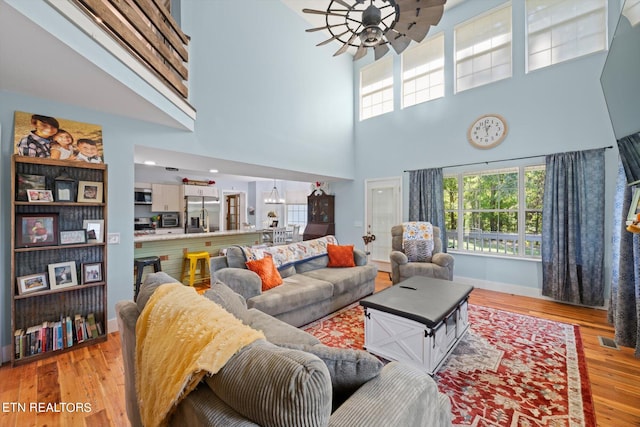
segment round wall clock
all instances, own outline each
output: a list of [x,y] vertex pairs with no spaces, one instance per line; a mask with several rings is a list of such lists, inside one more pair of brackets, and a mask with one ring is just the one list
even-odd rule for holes
[[486,114],[475,120],[470,126],[467,133],[468,140],[474,147],[482,149],[487,149],[495,147],[503,141],[507,134],[508,128],[506,121],[503,117],[497,114]]

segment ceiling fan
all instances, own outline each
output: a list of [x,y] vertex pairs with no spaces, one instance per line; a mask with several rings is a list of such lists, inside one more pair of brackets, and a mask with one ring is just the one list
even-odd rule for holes
[[334,56],[344,53],[351,47],[357,48],[354,57],[355,61],[365,56],[369,47],[374,49],[375,60],[381,59],[389,50],[390,44],[398,54],[404,51],[412,41],[420,42],[425,38],[431,26],[439,22],[443,13],[446,0],[351,0],[352,4],[345,0],[330,0],[326,11],[303,8],[304,13],[324,15],[326,26],[308,29],[307,32],[312,32],[326,30],[331,34],[330,38],[318,44],[319,47],[335,40],[343,44]]

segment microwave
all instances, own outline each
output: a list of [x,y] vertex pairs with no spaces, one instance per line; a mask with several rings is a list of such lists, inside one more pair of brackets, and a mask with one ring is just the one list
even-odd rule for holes
[[176,213],[165,213],[161,215],[161,227],[164,228],[179,227],[179,215]]
[[151,189],[135,189],[134,192],[134,203],[137,204],[147,204],[147,205],[152,203],[152,193]]

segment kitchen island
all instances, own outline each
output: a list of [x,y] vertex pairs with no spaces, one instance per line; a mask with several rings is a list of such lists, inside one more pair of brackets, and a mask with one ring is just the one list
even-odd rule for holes
[[[183,258],[186,252],[195,252],[206,251],[212,256],[217,256],[220,250],[233,245],[243,245],[248,246],[261,244],[262,230],[247,230],[220,231],[205,233],[190,233],[146,234],[134,236],[134,257],[159,256],[161,260],[162,270],[179,281],[181,274]],[[154,270],[146,267],[143,277],[143,281],[147,274]]]

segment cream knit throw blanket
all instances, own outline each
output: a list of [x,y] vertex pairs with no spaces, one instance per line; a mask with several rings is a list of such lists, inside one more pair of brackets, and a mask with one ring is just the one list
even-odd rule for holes
[[181,400],[192,391],[205,375],[217,373],[236,352],[253,341],[264,337],[263,333],[250,328],[214,302],[198,294],[194,288],[185,286],[179,283],[168,283],[157,288],[143,310],[137,321],[136,328],[136,387],[141,418],[145,427],[165,426],[169,416]]

